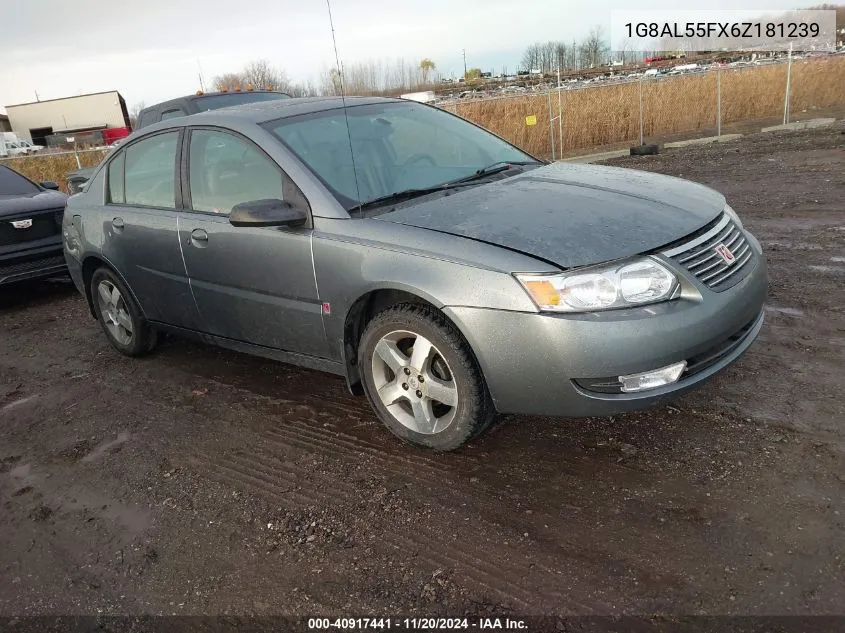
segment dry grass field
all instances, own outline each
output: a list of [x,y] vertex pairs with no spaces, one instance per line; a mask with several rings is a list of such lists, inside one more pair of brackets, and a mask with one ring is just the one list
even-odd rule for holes
[[[564,152],[639,139],[639,84],[635,82],[566,91],[560,93],[563,118]],[[704,75],[645,81],[643,85],[643,129],[645,137],[667,135],[715,127],[717,112],[717,73],[711,71]],[[545,156],[551,153],[549,133],[549,102],[546,94],[459,103],[447,109],[487,128],[532,153]],[[723,70],[721,74],[721,107],[723,124],[781,115],[783,111],[787,68],[785,63],[770,66]],[[793,113],[845,105],[845,57],[797,60],[792,67],[791,108]],[[558,92],[552,91],[552,117],[558,114]],[[526,125],[525,117],[536,115],[537,125]],[[559,155],[558,125],[553,126]]]
[[[54,181],[59,183],[63,191],[67,191],[66,184],[66,175],[78,168],[76,160],[72,153],[65,154],[42,154],[4,160],[0,160],[0,164],[4,164],[36,182]],[[80,164],[83,168],[96,166],[106,154],[107,150],[101,151],[87,151],[79,153]]]

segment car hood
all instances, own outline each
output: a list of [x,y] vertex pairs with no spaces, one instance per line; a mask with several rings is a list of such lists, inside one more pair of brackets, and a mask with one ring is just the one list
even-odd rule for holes
[[695,231],[714,219],[723,211],[725,200],[721,194],[702,185],[677,178],[624,168],[554,163],[508,178],[423,202],[408,204],[382,215],[378,219],[424,228],[482,241],[534,256],[564,268],[584,266],[636,255],[671,243]]
[[68,196],[63,193],[50,190],[46,190],[31,194],[21,194],[9,195],[0,194],[0,216],[8,216],[40,211],[62,209],[64,208]]

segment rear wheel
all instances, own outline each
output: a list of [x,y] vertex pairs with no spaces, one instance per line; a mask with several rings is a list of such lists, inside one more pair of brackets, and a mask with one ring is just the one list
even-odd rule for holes
[[451,325],[433,309],[423,306],[405,304],[393,307],[375,316],[364,331],[359,347],[359,363],[366,395],[379,418],[395,435],[410,443],[442,451],[456,449],[489,427],[495,416],[495,410],[480,371],[467,345]]
[[102,266],[94,272],[91,279],[90,288],[96,315],[111,344],[120,352],[129,356],[140,356],[152,350],[156,343],[156,332],[143,317],[139,308],[123,283],[114,272]]

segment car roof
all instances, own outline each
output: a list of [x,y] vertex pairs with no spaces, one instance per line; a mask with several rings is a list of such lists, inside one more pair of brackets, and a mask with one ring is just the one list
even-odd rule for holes
[[[241,91],[214,92],[198,94],[193,94],[177,97],[148,106],[144,107],[141,112],[152,110],[158,110],[167,108],[171,106],[177,106],[194,101],[210,97],[220,96],[232,94],[241,94]],[[245,94],[257,93],[262,94],[279,94],[288,96],[286,92],[270,90],[251,90],[242,92]]]
[[235,118],[247,122],[260,123],[293,116],[341,108],[345,105],[349,107],[379,103],[402,103],[406,100],[392,98],[374,97],[308,97],[306,98],[294,98],[237,105],[199,113],[180,118],[180,122],[190,125],[199,123],[212,124],[216,118],[228,120]]

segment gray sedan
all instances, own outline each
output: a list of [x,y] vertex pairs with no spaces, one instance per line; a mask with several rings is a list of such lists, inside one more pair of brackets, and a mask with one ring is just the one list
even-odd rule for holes
[[392,98],[294,99],[231,108],[164,121],[135,134],[105,160],[81,193],[69,198],[63,226],[65,254],[72,277],[114,348],[133,357],[152,351],[159,332],[175,333],[230,348],[344,376],[352,393],[366,395],[379,419],[402,440],[443,451],[457,448],[491,425],[497,412],[565,416],[608,415],[654,404],[693,388],[737,359],[752,343],[762,326],[767,280],[762,248],[719,193],[689,181],[618,168],[544,163],[481,128],[434,107]]

